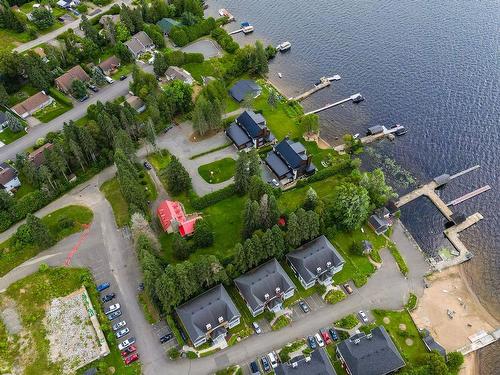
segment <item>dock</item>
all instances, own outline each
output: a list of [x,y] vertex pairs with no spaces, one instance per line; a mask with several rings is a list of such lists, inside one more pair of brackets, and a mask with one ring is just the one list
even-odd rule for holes
[[289,100],[292,100],[301,101],[307,98],[316,92],[331,85],[331,82],[334,81],[340,80],[342,78],[338,75],[335,75],[331,77],[322,77],[321,76],[319,84],[315,84],[313,88],[295,97],[290,97]]
[[232,31],[227,34],[232,35],[242,32],[245,34],[251,33],[254,31],[254,27],[252,25],[248,25],[236,30]]
[[491,185],[486,185],[462,196],[447,203],[447,206],[454,206],[463,202],[491,189]]
[[315,114],[329,109],[355,99],[356,98],[362,94],[359,93],[357,93],[345,99],[339,101],[335,103],[328,104],[322,107],[312,111],[306,113],[303,115]]
[[470,344],[466,345],[458,350],[460,352],[464,355],[466,355],[470,353],[480,349],[493,343],[500,339],[500,328],[489,333],[483,330],[480,331],[473,335],[469,336]]
[[[399,130],[403,128],[404,127],[400,125],[396,126],[397,127],[387,129],[384,125],[383,128],[383,132],[371,135],[368,135],[364,137],[360,138],[361,143],[364,144],[368,144],[374,142],[383,138],[390,134],[394,133]],[[334,150],[340,153],[344,152],[345,148],[345,144],[342,144],[337,146],[333,147]]]
[[235,17],[226,9],[225,8],[219,9],[218,14],[223,17],[227,17],[229,22],[231,22],[235,21]]

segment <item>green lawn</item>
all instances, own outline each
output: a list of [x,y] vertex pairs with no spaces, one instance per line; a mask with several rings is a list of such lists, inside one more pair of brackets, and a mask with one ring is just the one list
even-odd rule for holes
[[163,169],[170,163],[171,157],[171,156],[168,151],[164,150],[162,150],[160,154],[159,152],[150,154],[147,157],[147,159],[155,169],[158,173],[159,172]]
[[44,108],[39,110],[33,114],[33,118],[34,117],[44,123],[46,123],[50,121],[71,109],[73,107],[64,104],[56,100],[52,104]]
[[183,65],[183,68],[189,72],[193,77],[196,80],[200,83],[202,83],[202,76],[212,76],[216,75],[212,60],[206,60],[201,63],[191,63]]
[[26,131],[12,132],[9,128],[5,128],[1,133],[0,131],[0,141],[4,143],[4,144],[8,144],[22,137],[27,134]]
[[0,50],[11,50],[17,46],[24,43],[34,39],[27,32],[17,33],[11,30],[4,29],[0,29]]
[[226,113],[229,113],[234,111],[240,108],[240,104],[233,99],[230,95],[227,95],[225,99]]
[[[40,91],[34,87],[29,84],[25,84],[16,92],[10,95],[9,96],[9,101],[8,106],[11,107],[21,102]],[[0,38],[1,36],[1,31],[0,33]]]
[[[55,240],[59,241],[68,236],[82,230],[84,224],[89,224],[93,218],[93,212],[85,206],[72,205],[64,207],[49,214],[42,218],[42,222],[46,224]],[[29,259],[35,256],[40,252],[40,248],[35,243],[34,245],[24,246],[22,250],[16,250],[11,247],[11,239],[8,240],[0,244],[0,276],[3,276],[11,270]],[[73,220],[73,225],[68,227],[62,228],[58,225],[60,219],[67,218]]]
[[198,168],[198,172],[204,180],[211,184],[221,183],[228,180],[234,176],[236,163],[233,158],[228,157],[213,162],[208,164],[203,165]]
[[128,224],[130,218],[129,213],[129,209],[128,205],[123,196],[121,192],[118,180],[115,176],[101,185],[100,189],[110,204],[113,210],[115,221],[118,227],[122,227]]
[[129,63],[131,64],[126,64],[122,66],[119,67],[116,72],[111,75],[111,78],[115,80],[119,80],[122,75],[127,75],[131,73],[135,64],[133,63]]

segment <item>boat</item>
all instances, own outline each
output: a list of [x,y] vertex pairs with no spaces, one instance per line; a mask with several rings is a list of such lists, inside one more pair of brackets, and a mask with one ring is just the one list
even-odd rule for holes
[[247,26],[246,26],[242,28],[243,33],[246,34],[252,33],[254,31],[254,27],[251,25]]
[[341,79],[341,76],[339,75],[335,75],[331,77],[326,78],[330,81],[337,81]]
[[281,52],[284,52],[290,49],[291,47],[291,43],[288,41],[286,41],[278,45],[276,49]]
[[282,73],[278,72],[278,77],[281,78],[282,78]]
[[353,103],[359,103],[364,100],[364,97],[360,94],[357,95],[352,99]]
[[400,127],[394,134],[397,136],[401,136],[407,133],[407,129],[403,127]]
[[243,22],[239,25],[241,25],[241,27],[245,27],[250,26],[249,22],[245,22],[247,21]]
[[230,22],[235,20],[234,16],[226,9],[224,8],[220,8],[218,12],[220,16],[225,17],[227,17]]

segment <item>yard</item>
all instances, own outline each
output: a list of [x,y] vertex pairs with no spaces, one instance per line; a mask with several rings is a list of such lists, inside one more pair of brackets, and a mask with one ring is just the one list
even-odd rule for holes
[[203,165],[198,168],[198,172],[204,180],[211,184],[215,184],[223,182],[228,180],[234,176],[236,163],[234,159],[228,157],[213,162],[208,164]]
[[131,64],[126,64],[122,66],[119,67],[116,71],[116,72],[111,75],[111,78],[115,80],[119,80],[122,75],[124,75],[126,76],[131,73],[135,64],[133,63],[129,63]]
[[[49,214],[42,218],[42,222],[47,225],[56,242],[70,235],[78,232],[84,229],[84,225],[90,223],[93,218],[93,212],[85,206],[72,205],[64,207]],[[11,239],[0,244],[0,276],[3,276],[11,270],[39,253],[40,248],[36,245],[27,245],[23,247],[22,251],[11,249]]]
[[22,137],[27,134],[26,131],[13,132],[8,128],[4,128],[0,133],[0,141],[4,143],[4,144],[8,144]]
[[46,123],[50,121],[71,109],[73,107],[65,104],[61,102],[56,99],[53,103],[48,106],[37,111],[33,114],[33,118],[34,117],[43,123]]

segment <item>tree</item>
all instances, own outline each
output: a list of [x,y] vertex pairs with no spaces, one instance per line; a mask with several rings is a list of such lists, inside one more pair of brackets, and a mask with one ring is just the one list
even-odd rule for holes
[[396,195],[393,190],[390,186],[386,184],[384,174],[382,170],[377,168],[370,173],[370,172],[363,173],[362,177],[360,181],[360,186],[364,187],[367,191],[370,198],[371,203],[376,207],[382,207],[387,203],[389,199],[396,197]]
[[82,15],[81,21],[79,27],[80,25],[80,29],[84,32],[85,37],[89,39],[95,43],[96,45],[101,46],[104,44],[104,40],[101,36],[96,28],[91,24],[86,15]]
[[246,261],[244,249],[242,244],[241,243],[237,243],[234,248],[234,254],[233,263],[239,275],[240,274],[245,273],[248,268],[247,262]]
[[80,99],[86,96],[87,95],[87,91],[85,85],[81,80],[78,79],[74,79],[71,85],[71,89],[72,93],[75,98]]
[[369,213],[370,199],[367,190],[363,187],[357,186],[351,183],[343,183],[334,188],[333,193],[333,200],[330,206],[330,212],[334,221],[340,225],[344,229],[348,231],[354,230],[360,227],[367,218]]
[[446,364],[451,374],[457,374],[461,367],[464,362],[464,358],[462,353],[458,352],[452,352],[447,354],[447,360]]
[[265,49],[267,59],[269,60],[275,57],[277,52],[276,48],[272,45],[268,45]]
[[286,238],[287,242],[290,247],[294,248],[298,247],[301,243],[302,235],[301,233],[302,229],[299,224],[297,217],[295,213],[292,213],[289,215],[287,227]]
[[255,230],[259,228],[260,224],[259,212],[260,210],[259,203],[256,201],[247,200],[244,211],[243,216],[243,234],[242,232],[244,238],[248,238],[252,235]]
[[128,133],[124,129],[119,129],[116,133],[114,140],[114,149],[121,149],[125,154],[129,160],[134,161],[136,160],[135,153],[135,146]]
[[145,137],[147,141],[152,147],[155,152],[162,152],[158,149],[157,145],[156,140],[157,135],[154,127],[153,122],[150,118],[145,125]]
[[250,72],[255,73],[253,74],[263,75],[267,74],[269,70],[268,65],[268,61],[265,49],[261,41],[257,41],[255,44],[255,51],[254,64],[250,68]]
[[129,47],[125,46],[122,42],[117,42],[114,49],[117,56],[117,57],[121,60],[122,64],[126,64],[131,63],[134,59],[132,54],[128,48]]
[[200,96],[196,102],[192,115],[193,129],[198,132],[199,135],[203,136],[208,132],[209,128],[207,119],[207,115],[210,111],[210,105],[204,97]]
[[270,90],[267,102],[268,102],[269,105],[275,109],[276,109],[277,105],[277,101],[278,101],[276,92],[274,90]]
[[121,21],[116,23],[115,28],[115,35],[116,39],[120,42],[124,42],[130,39],[131,35],[129,30],[126,25],[122,22]]
[[26,26],[16,14],[12,9],[7,1],[2,1],[0,4],[0,27],[12,30],[18,33],[20,33],[26,30]]
[[95,82],[97,85],[102,86],[106,84],[107,82],[105,78],[105,76],[101,69],[99,67],[96,66],[92,69],[91,74],[92,78]]
[[136,211],[146,212],[147,208],[147,202],[145,198],[145,192],[142,186],[136,169],[129,157],[128,158],[122,149],[116,149],[114,156],[114,160],[117,170],[117,175],[121,191],[125,200],[126,200],[129,205],[129,209],[131,213],[138,212]]
[[33,86],[40,90],[48,90],[52,83],[52,74],[47,64],[37,54],[30,50],[24,57],[21,62],[24,72],[27,75],[30,82]]
[[285,254],[287,249],[286,246],[285,239],[281,230],[278,225],[274,225],[271,229],[271,230],[273,236],[273,240],[275,248],[275,251],[274,256],[278,258],[279,259],[283,258]]
[[180,260],[187,260],[191,252],[191,247],[189,243],[178,233],[173,234],[172,248],[175,257]]
[[164,75],[169,66],[169,62],[164,53],[160,52],[157,52],[154,59],[153,66],[154,73],[159,77]]
[[166,179],[167,185],[167,190],[171,193],[175,195],[179,194],[183,192],[188,192],[191,188],[191,179],[188,173],[183,166],[175,156],[172,157],[171,161],[161,174]]
[[37,217],[32,214],[28,214],[26,217],[26,224],[28,229],[30,233],[34,244],[36,244],[41,249],[45,249],[53,245],[54,241],[53,237],[48,228],[41,220],[41,219]]
[[3,83],[0,83],[0,105],[5,106],[7,106],[9,102],[9,96],[7,92]]
[[306,194],[306,197],[303,204],[303,208],[306,210],[313,210],[317,207],[319,200],[318,196],[315,190],[311,187],[310,186]]
[[181,113],[186,113],[190,111],[192,106],[192,87],[179,80],[175,80],[164,88],[164,96],[167,97],[172,107],[174,114]]
[[31,12],[32,21],[40,30],[44,30],[48,28],[54,24],[55,23],[55,19],[51,11],[42,6],[38,8],[36,8]]
[[193,237],[194,242],[196,246],[200,248],[204,248],[208,247],[212,245],[214,241],[214,235],[210,223],[206,220],[197,220],[195,226],[195,231]]
[[6,117],[7,125],[12,132],[17,133],[24,130],[25,129],[24,124],[21,119],[9,111],[5,112]]
[[235,175],[234,179],[235,183],[236,191],[241,195],[245,194],[248,190],[250,185],[250,180],[252,176],[259,174],[260,170],[260,163],[259,158],[256,152],[253,150],[249,152],[240,152],[237,162],[236,161]]
[[301,117],[300,121],[300,125],[304,130],[307,134],[315,134],[319,133],[319,116],[315,114],[309,114]]

